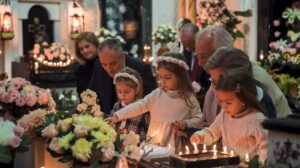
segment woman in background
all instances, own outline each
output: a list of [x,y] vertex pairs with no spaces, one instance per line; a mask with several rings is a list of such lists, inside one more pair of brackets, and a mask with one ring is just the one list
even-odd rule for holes
[[93,67],[94,63],[98,58],[97,50],[99,45],[99,43],[98,39],[93,32],[82,32],[77,38],[75,44],[76,51],[76,55],[77,59],[80,64],[80,65],[75,72],[77,87],[77,92],[79,96],[83,91],[87,89],[92,75]]

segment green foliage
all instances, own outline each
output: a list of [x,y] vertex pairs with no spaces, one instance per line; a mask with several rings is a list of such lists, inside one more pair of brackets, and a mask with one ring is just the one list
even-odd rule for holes
[[0,163],[4,163],[6,164],[12,161],[11,152],[9,146],[4,146],[0,145],[0,152],[1,150],[0,155]]

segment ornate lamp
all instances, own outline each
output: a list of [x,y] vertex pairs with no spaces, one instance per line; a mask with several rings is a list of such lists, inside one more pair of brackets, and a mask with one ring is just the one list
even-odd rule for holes
[[73,0],[73,7],[71,13],[72,15],[70,17],[70,38],[73,40],[75,40],[80,33],[84,31],[84,16],[80,10],[81,10],[79,5],[77,4],[76,0]]
[[0,38],[3,40],[10,40],[14,38],[13,25],[13,20],[12,15],[10,11],[9,1],[5,0],[0,6]]

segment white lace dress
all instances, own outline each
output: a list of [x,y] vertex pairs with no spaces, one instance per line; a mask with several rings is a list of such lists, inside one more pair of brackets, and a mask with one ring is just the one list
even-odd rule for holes
[[170,126],[171,122],[185,120],[189,127],[196,127],[199,123],[201,119],[201,110],[199,107],[198,101],[194,95],[191,95],[189,98],[194,107],[188,107],[184,99],[180,98],[177,91],[170,92],[166,92],[161,89],[162,88],[158,88],[145,97],[145,98],[127,106],[120,110],[115,113],[118,117],[119,120],[130,118],[144,113],[150,111],[151,116],[150,123],[147,134],[149,136],[156,135],[153,139],[153,143],[158,143],[162,146],[167,146],[170,144],[178,149],[181,145],[180,138],[175,135]]

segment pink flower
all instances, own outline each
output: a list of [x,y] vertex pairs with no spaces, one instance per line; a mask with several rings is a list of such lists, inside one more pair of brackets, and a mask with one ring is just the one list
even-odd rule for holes
[[10,95],[10,102],[14,102],[20,95],[20,93],[18,91],[14,90],[11,91],[7,93],[11,94]]
[[24,128],[19,126],[16,126],[14,129],[14,131],[15,135],[20,136],[22,136],[24,132]]
[[32,94],[28,94],[26,97],[26,104],[31,107],[35,105],[37,100],[37,97],[36,96]]
[[300,48],[300,41],[296,43],[296,48]]
[[273,23],[273,25],[277,27],[278,26],[280,25],[280,21],[278,20],[274,20]]
[[38,99],[39,100],[37,100],[39,105],[46,105],[48,102],[48,92],[46,91],[41,91],[39,94]]
[[16,98],[16,105],[20,107],[24,106],[26,103],[25,99],[21,96],[20,96]]
[[12,140],[12,141],[9,142],[9,145],[14,148],[18,147],[20,145],[21,139],[19,136],[14,136]]
[[282,34],[278,31],[276,31],[274,34],[275,37],[277,38]]
[[10,101],[10,94],[7,92],[3,93],[1,96],[1,100],[5,103],[9,103]]

